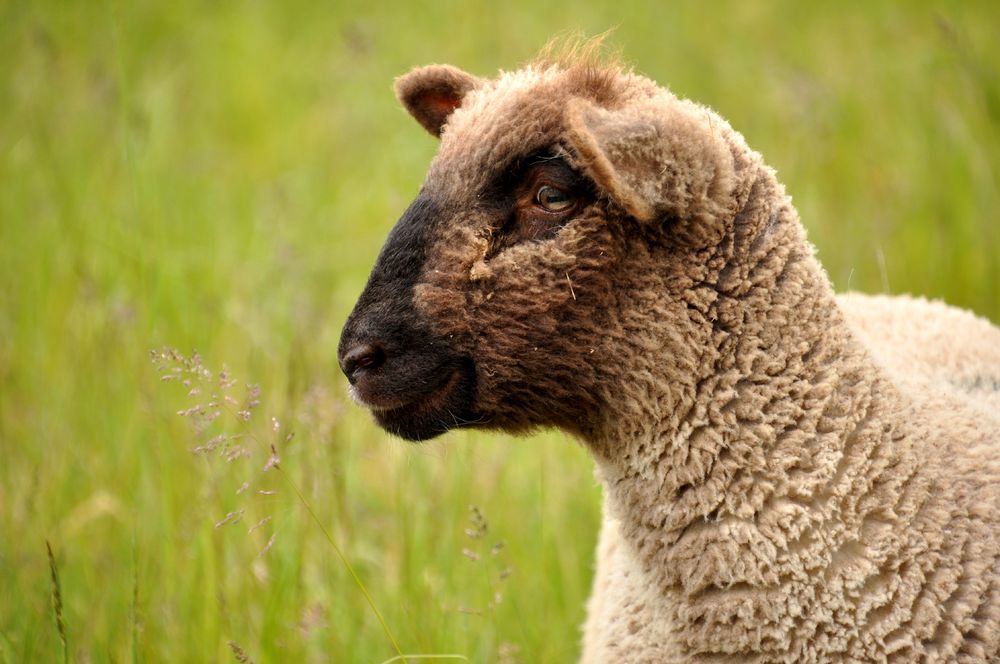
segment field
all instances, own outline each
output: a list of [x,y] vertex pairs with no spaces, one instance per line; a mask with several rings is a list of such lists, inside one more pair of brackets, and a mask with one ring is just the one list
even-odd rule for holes
[[[553,431],[526,438],[460,432],[417,447],[390,439],[350,402],[335,357],[339,332],[388,229],[419,187],[436,144],[394,102],[391,79],[415,65],[446,61],[483,75],[526,62],[554,34],[575,29],[591,35],[615,27],[610,40],[639,71],[717,109],[778,169],[837,288],[940,297],[1000,322],[1000,6],[995,3],[512,2],[161,2],[6,0],[0,11],[0,662],[175,662],[216,661],[373,663],[408,654],[477,662],[569,662],[576,657],[600,514],[600,493],[584,448]],[[259,404],[247,410],[247,383],[259,385]],[[162,348],[178,348],[180,357],[150,358]]]

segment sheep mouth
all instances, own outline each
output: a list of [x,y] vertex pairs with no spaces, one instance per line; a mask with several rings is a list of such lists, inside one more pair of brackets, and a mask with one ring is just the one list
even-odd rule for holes
[[364,405],[372,412],[375,422],[386,431],[409,441],[417,442],[431,439],[452,429],[471,425],[481,420],[471,409],[474,384],[474,372],[470,362],[463,362],[449,372],[438,386],[409,400],[399,397],[389,400],[366,398]]

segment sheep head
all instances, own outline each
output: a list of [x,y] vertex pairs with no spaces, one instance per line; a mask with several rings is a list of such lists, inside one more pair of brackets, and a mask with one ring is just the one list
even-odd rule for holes
[[[457,426],[479,426],[516,431],[552,425],[590,439],[607,424],[623,389],[632,389],[664,363],[680,377],[696,364],[706,342],[706,318],[694,289],[720,270],[719,250],[733,234],[733,219],[746,197],[738,175],[757,161],[725,122],[701,106],[677,98],[647,79],[613,66],[541,63],[488,81],[441,64],[417,69],[396,80],[397,96],[412,116],[442,142],[419,194],[392,230],[342,335],[338,358],[357,398],[386,430],[411,440],[427,439]],[[645,408],[674,408],[696,378],[693,374]]]

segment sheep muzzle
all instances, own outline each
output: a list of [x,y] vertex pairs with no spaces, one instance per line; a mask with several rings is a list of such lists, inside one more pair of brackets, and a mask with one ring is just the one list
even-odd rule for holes
[[475,363],[452,349],[447,339],[433,333],[414,307],[414,292],[427,257],[428,229],[438,217],[436,206],[427,194],[420,194],[399,220],[387,240],[372,271],[367,284],[343,330],[338,351],[338,363],[351,384],[351,395],[362,405],[370,409],[377,423],[391,433],[412,441],[424,440],[479,419],[472,411],[475,377]]

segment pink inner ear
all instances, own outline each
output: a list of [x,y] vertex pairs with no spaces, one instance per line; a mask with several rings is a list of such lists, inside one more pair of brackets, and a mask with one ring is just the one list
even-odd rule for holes
[[438,117],[442,121],[461,105],[461,98],[451,95],[443,94],[439,92],[428,92],[423,95],[421,102],[428,112]]
[[448,118],[461,104],[466,94],[477,86],[479,80],[467,73],[447,65],[433,65],[416,69],[397,79],[395,86],[396,95],[409,113],[431,134],[440,137],[442,129]]

